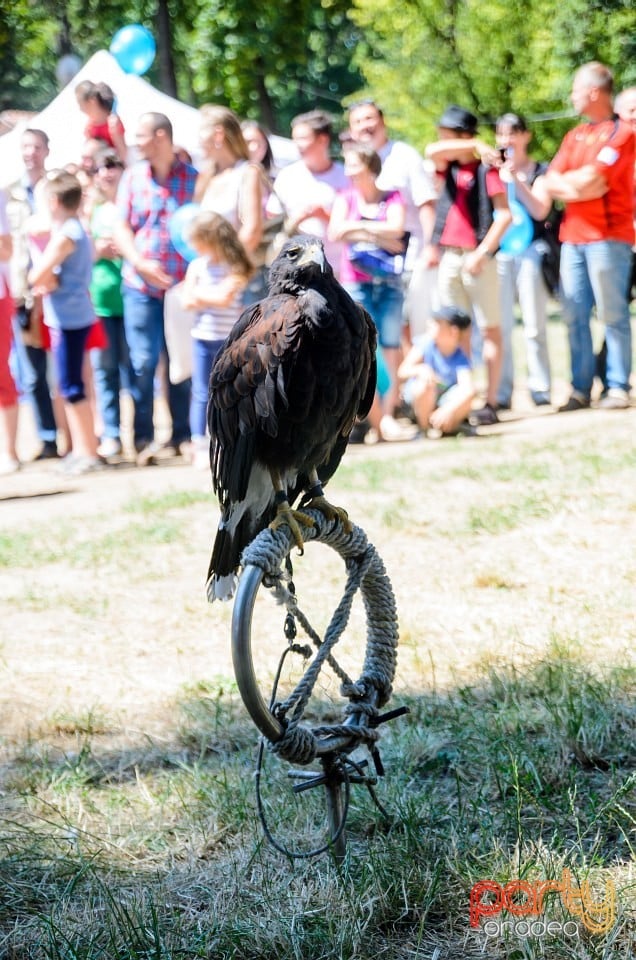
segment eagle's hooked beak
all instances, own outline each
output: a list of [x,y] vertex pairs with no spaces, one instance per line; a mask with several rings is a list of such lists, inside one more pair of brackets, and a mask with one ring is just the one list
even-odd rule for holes
[[313,263],[320,267],[321,272],[325,272],[326,262],[322,243],[317,240],[306,246],[298,262],[298,266],[304,266]]

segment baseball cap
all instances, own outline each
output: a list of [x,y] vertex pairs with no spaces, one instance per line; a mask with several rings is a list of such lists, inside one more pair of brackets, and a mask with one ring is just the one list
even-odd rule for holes
[[471,323],[471,317],[461,309],[453,306],[442,306],[432,312],[432,320],[443,321],[457,327],[461,330],[467,329]]
[[478,124],[477,118],[472,113],[457,105],[454,104],[447,107],[437,125],[439,127],[460,132],[475,134]]

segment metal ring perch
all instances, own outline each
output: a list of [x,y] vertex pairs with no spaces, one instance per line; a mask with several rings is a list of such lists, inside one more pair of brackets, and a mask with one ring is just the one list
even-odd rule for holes
[[[348,775],[343,772],[342,758],[363,742],[369,748],[378,774],[383,773],[376,745],[378,724],[390,716],[379,717],[379,710],[390,699],[396,666],[398,634],[396,603],[382,560],[362,529],[354,525],[349,532],[339,520],[328,520],[319,510],[303,509],[314,520],[314,526],[302,526],[304,541],[319,541],[333,548],[345,562],[347,576],[343,595],[331,618],[323,638],[318,637],[304,620],[293,590],[286,587],[283,564],[295,544],[286,526],[262,531],[244,550],[241,560],[243,570],[237,590],[232,621],[232,651],[235,674],[242,699],[253,721],[268,742],[271,751],[293,764],[306,765],[318,757],[325,773],[315,783],[325,783],[332,842],[341,841],[336,855],[343,854],[342,838],[346,809],[341,802],[341,788]],[[261,695],[254,669],[251,647],[252,621],[256,596],[261,585],[266,586],[300,623],[317,648],[312,659],[292,694],[282,703],[266,703]],[[342,722],[310,726],[302,722],[304,711],[322,667],[327,661],[341,681],[341,694],[347,698]],[[361,675],[354,681],[342,670],[334,656],[334,649],[347,625],[353,600],[360,589],[366,615],[367,643]],[[351,782],[366,782],[372,793],[371,782],[356,774]]]
[[[279,593],[283,592],[281,565],[294,544],[286,527],[261,532],[244,551],[242,557],[243,572],[238,586],[232,621],[232,645],[234,669],[240,693],[247,709],[259,730],[284,755],[286,741],[303,740],[299,747],[302,757],[286,757],[296,762],[309,762],[313,757],[340,750],[361,738],[355,727],[365,726],[364,720],[378,711],[390,699],[396,664],[398,635],[397,614],[394,596],[383,562],[361,528],[354,526],[349,534],[340,522],[328,521],[319,510],[305,510],[315,522],[315,527],[302,527],[305,541],[316,540],[331,546],[346,562],[348,577],[344,595],[334,614],[316,655],[306,674],[291,716],[285,724],[273,714],[261,696],[254,673],[251,652],[251,620],[257,591],[264,579]],[[353,597],[358,588],[362,592],[367,618],[367,647],[362,672],[354,684],[343,677],[343,694],[349,698],[348,718],[341,724],[310,729],[299,725],[302,712],[319,671],[345,628]],[[294,604],[294,597],[280,598]],[[303,760],[308,750],[313,756]]]

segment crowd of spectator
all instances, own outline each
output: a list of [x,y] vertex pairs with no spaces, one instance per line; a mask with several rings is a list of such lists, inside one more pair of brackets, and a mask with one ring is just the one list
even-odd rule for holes
[[[37,460],[59,460],[58,469],[71,476],[97,471],[123,459],[146,467],[167,456],[180,456],[207,468],[205,413],[207,382],[218,348],[246,305],[266,295],[268,267],[285,238],[299,232],[321,237],[331,266],[347,291],[370,312],[378,328],[378,390],[368,424],[357,426],[356,436],[392,442],[479,430],[494,425],[513,402],[515,362],[512,333],[518,310],[523,329],[529,398],[537,406],[553,405],[547,326],[549,298],[556,297],[568,332],[572,391],[558,411],[570,412],[594,406],[623,411],[631,405],[632,344],[629,305],[634,276],[634,144],[636,137],[636,87],[614,96],[612,73],[594,61],[579,68],[573,78],[571,101],[581,121],[566,135],[555,156],[542,163],[531,155],[532,130],[522,115],[504,111],[496,122],[493,145],[479,133],[477,117],[457,103],[440,108],[437,139],[423,152],[389,136],[382,107],[369,99],[348,106],[345,130],[336,139],[333,117],[315,108],[296,116],[290,130],[299,158],[277,170],[266,129],[220,105],[200,109],[201,161],[196,164],[174,141],[170,117],[151,111],[140,116],[133,137],[127,137],[106,83],[82,81],[76,89],[78,109],[86,116],[83,154],[61,170],[47,171],[48,135],[35,127],[20,137],[24,176],[0,195],[0,475],[20,470],[17,437],[20,400],[31,403],[40,444]],[[163,391],[172,420],[168,442],[156,442],[156,393]],[[123,442],[120,397],[127,392],[133,408],[132,443]],[[485,368],[485,397],[479,402],[472,371],[477,362]],[[593,309],[604,333],[602,348],[595,351],[590,323]],[[177,235],[174,228],[188,211],[191,217]]]

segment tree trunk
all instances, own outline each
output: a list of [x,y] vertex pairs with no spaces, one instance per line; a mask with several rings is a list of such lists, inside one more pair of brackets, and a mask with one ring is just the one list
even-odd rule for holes
[[177,98],[177,84],[172,49],[172,32],[167,0],[158,0],[157,20],[157,46],[159,57],[159,65],[160,87],[164,93]]
[[257,62],[257,74],[254,79],[258,97],[260,117],[266,128],[272,133],[276,133],[276,120],[272,102],[267,90],[264,80],[264,74],[263,65],[259,58]]

